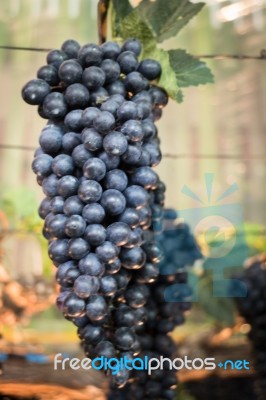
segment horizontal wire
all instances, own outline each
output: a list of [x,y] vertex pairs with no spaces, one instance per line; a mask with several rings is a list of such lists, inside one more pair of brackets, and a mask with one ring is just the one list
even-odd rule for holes
[[26,47],[20,46],[16,46],[0,45],[0,49],[14,50],[25,51],[45,52],[48,52],[52,50],[53,49],[44,48]]
[[[266,157],[266,155],[254,155],[246,156],[242,155],[224,154],[190,154],[188,153],[180,154],[164,153],[163,156],[164,158],[175,159],[183,159],[187,158],[196,159],[230,159],[235,160],[233,159],[240,160],[264,160]],[[25,151],[35,151],[36,149],[35,147],[31,146],[18,145],[6,144],[0,144],[0,149],[20,150]]]
[[[199,58],[207,58],[217,60],[235,59],[238,60],[266,60],[266,49],[262,49],[259,54],[260,55],[255,55],[233,54],[212,54],[194,55],[194,57]],[[0,49],[13,50],[29,51],[44,52],[48,52],[52,50],[51,48],[40,48],[32,47],[18,46],[0,45]]]
[[[37,233],[39,232],[23,229],[15,229],[1,230],[0,228],[0,235],[3,237],[8,235],[19,234],[31,235],[38,236],[38,237],[43,236],[41,232]],[[254,236],[261,236],[265,234],[266,232],[266,230],[263,228],[249,232]],[[242,235],[244,236],[249,234],[248,228],[247,230],[246,230],[241,229],[237,230],[237,235]],[[199,231],[199,235],[201,233],[204,233],[204,231]]]

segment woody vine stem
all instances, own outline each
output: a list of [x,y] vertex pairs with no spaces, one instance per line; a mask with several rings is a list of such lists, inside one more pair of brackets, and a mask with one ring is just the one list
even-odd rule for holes
[[98,5],[98,30],[99,44],[103,44],[106,40],[107,36],[107,28],[108,12],[110,4],[110,0],[99,0]]

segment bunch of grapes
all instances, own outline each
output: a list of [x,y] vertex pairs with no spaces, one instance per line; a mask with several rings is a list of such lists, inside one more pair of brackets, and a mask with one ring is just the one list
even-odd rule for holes
[[[155,220],[154,224],[157,243],[161,249],[163,257],[159,263],[160,276],[153,282],[149,288],[149,296],[146,305],[146,314],[143,324],[137,327],[136,332],[139,337],[142,351],[139,356],[143,358],[148,355],[148,357],[160,359],[161,356],[172,359],[176,356],[176,346],[173,340],[169,334],[175,327],[183,324],[185,320],[184,314],[191,308],[191,299],[192,291],[188,284],[188,276],[187,267],[192,266],[196,260],[202,257],[196,242],[187,225],[183,223],[179,223],[175,224],[174,221],[177,217],[177,213],[173,210],[169,209],[164,211],[164,229],[160,234],[157,227],[162,224],[162,220]],[[163,370],[155,370],[149,375],[144,371],[135,371],[133,377],[133,382],[125,386],[122,391],[113,390],[108,400],[142,400],[146,399],[163,400],[172,400],[176,398],[177,376],[176,371],[169,369],[169,364],[165,361]],[[158,208],[155,215],[157,218],[160,212]]]
[[259,400],[264,400],[266,396],[266,343],[265,339],[266,335],[266,258],[264,259],[258,259],[252,262],[252,264],[240,274],[236,276],[237,280],[235,284],[241,282],[243,286],[242,286],[237,289],[247,290],[247,297],[237,297],[236,299],[237,304],[241,317],[242,315],[251,326],[251,330],[249,333],[249,338],[253,344],[254,358],[254,365],[257,376],[256,387]]
[[[161,66],[157,61],[150,59],[138,60],[141,50],[140,41],[130,38],[120,47],[116,42],[107,42],[101,45],[87,44],[81,47],[74,39],[65,41],[60,50],[51,50],[47,56],[47,64],[38,70],[36,79],[31,80],[23,87],[22,96],[27,103],[38,106],[38,114],[48,121],[39,138],[40,147],[36,151],[32,166],[45,195],[39,209],[39,214],[44,220],[43,234],[49,243],[49,256],[57,268],[56,277],[61,289],[57,302],[65,317],[76,324],[86,354],[91,357],[102,356],[109,358],[123,356],[132,357],[140,353],[142,344],[137,332],[139,326],[143,326],[147,313],[152,315],[152,305],[145,309],[145,304],[152,299],[149,285],[158,278],[161,253],[154,237],[152,224],[160,228],[165,187],[153,169],[161,160],[160,143],[155,122],[161,117],[162,109],[169,101],[166,92],[154,84],[161,74]],[[112,378],[113,386],[122,387],[129,379],[129,371],[123,370]]]

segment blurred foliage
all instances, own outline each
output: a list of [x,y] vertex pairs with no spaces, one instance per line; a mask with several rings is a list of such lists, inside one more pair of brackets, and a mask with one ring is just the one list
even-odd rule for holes
[[[219,290],[225,294],[228,289],[229,280],[237,272],[243,270],[243,263],[247,258],[266,251],[266,243],[265,228],[258,224],[253,224],[245,223],[243,229],[236,229],[236,238],[235,245],[229,254],[223,258],[225,263],[222,267],[221,261],[217,259],[206,257],[199,270],[195,269],[190,272],[190,280],[197,283],[197,287],[194,287],[194,292],[197,291],[196,300],[201,308],[211,317],[218,326],[233,326],[235,323],[235,319],[237,312],[234,300],[229,293],[223,297],[215,297],[213,290],[213,271],[217,268],[223,268],[223,273],[225,280],[219,280]],[[223,235],[209,235],[208,240],[205,241],[205,246],[215,247],[226,246]],[[199,237],[198,241],[201,245],[204,241]],[[209,253],[206,247],[202,252]]]
[[29,188],[24,186],[16,188],[5,188],[0,196],[0,209],[6,216],[10,227],[6,233],[8,235],[12,234],[14,237],[25,238],[29,235],[33,235],[38,242],[42,256],[44,277],[51,277],[51,262],[47,253],[47,241],[42,235],[42,230],[43,222],[37,213],[38,203],[35,192]]
[[182,384],[178,384],[178,391],[177,395],[176,400],[195,400],[195,398],[187,393]]

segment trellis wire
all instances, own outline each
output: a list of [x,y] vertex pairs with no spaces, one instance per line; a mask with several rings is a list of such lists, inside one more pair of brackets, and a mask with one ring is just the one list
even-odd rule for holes
[[[262,49],[259,53],[259,55],[255,55],[233,54],[212,54],[194,55],[195,58],[205,58],[217,60],[223,60],[234,59],[239,61],[248,60],[266,60],[266,49]],[[0,49],[11,50],[26,51],[47,52],[51,51],[53,49],[49,48],[41,48],[22,46],[0,45]],[[105,33],[102,33],[102,35],[100,41],[103,42],[105,41]]]

